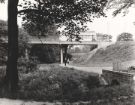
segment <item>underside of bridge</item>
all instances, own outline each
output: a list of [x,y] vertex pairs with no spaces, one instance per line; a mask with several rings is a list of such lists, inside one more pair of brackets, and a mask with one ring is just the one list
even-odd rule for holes
[[[42,62],[40,63],[47,63],[51,62],[49,63],[53,62],[51,63],[56,62],[61,62],[59,63],[64,64],[68,61],[71,60],[72,56],[71,58],[72,55],[71,54],[73,50],[76,54],[77,53],[74,47],[74,50],[70,48],[73,48],[73,46],[79,46],[79,47],[82,53],[83,52],[84,52],[82,48],[81,50],[81,47],[86,46],[86,45],[75,45],[61,44],[60,45],[54,44],[34,44],[31,46],[33,46],[30,50],[30,51],[27,49],[25,49],[25,56],[28,60],[29,59],[29,55],[34,56],[36,56],[40,59],[38,60]],[[93,44],[91,45],[87,45],[88,46],[90,47],[89,50],[87,47],[88,52],[89,51],[92,51],[91,50],[97,48],[98,46],[97,44]],[[52,58],[55,59],[54,57],[56,57],[57,61],[56,60],[52,60]],[[60,53],[56,55],[55,55],[52,53]],[[49,60],[48,56],[49,58],[50,56],[50,60],[46,61],[48,58]],[[52,50],[48,50],[48,48],[50,49],[54,49]],[[90,48],[92,49],[90,50]]]

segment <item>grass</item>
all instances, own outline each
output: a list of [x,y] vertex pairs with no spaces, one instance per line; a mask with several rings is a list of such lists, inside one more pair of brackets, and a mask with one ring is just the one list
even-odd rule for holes
[[[102,65],[107,66],[112,66],[113,62],[118,61],[124,62],[127,61],[131,61],[135,60],[135,42],[134,41],[130,42],[117,42],[114,44],[110,45],[105,49],[101,48],[96,51],[97,52],[92,55],[90,52],[86,54],[89,54],[85,57],[86,56],[83,56],[76,60],[81,62],[78,63],[81,64],[82,64],[86,66],[95,66],[93,65],[98,66]],[[91,56],[90,57],[90,58],[87,57]]]

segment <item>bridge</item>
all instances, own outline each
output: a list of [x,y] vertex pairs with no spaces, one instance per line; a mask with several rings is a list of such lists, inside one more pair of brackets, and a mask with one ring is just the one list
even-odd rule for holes
[[102,42],[102,44],[105,43],[103,44],[110,43],[111,42],[109,38],[110,37],[105,37],[105,38],[102,36],[97,36],[96,34],[94,35],[95,34],[90,35],[84,34],[86,35],[79,35],[80,38],[82,38],[78,41],[73,40],[71,41],[63,41],[58,38],[54,38],[52,37],[50,38],[46,37],[48,38],[44,37],[38,37],[40,38],[36,37],[32,37],[29,39],[29,43],[32,44],[48,44],[63,45],[61,44],[68,45],[94,45],[92,44],[100,45]]
[[31,40],[30,39],[29,44],[44,44],[57,45],[97,45],[104,44],[108,44],[111,42],[109,41],[104,42],[106,41],[101,42],[103,41],[50,41],[44,40],[40,39],[42,40]]
[[[60,56],[61,64],[63,64],[63,61],[64,51],[66,51],[66,49],[64,45],[97,45],[99,49],[100,48],[104,46],[110,45],[111,43],[111,41],[109,40],[104,41],[96,40],[95,39],[93,35],[90,36],[86,35],[87,39],[88,37],[87,41],[82,40],[80,41],[61,41],[59,40],[55,41],[57,40],[52,40],[48,41],[48,40],[44,38],[40,38],[36,39],[38,38],[33,39],[35,38],[30,39],[29,43],[35,45],[39,44],[39,45],[43,44],[43,45],[47,44],[48,45],[60,45]],[[84,34],[83,37],[84,39]],[[88,40],[89,39],[91,40]]]
[[[107,38],[106,40],[102,41],[97,38],[96,35],[82,35],[81,38],[83,38],[79,41],[61,41],[57,39],[55,40],[50,39],[43,37],[45,38],[40,37],[42,38],[33,37],[29,38],[29,42],[28,43],[32,45],[59,45],[60,47],[60,54],[61,64],[63,64],[63,57],[64,49],[65,51],[64,45],[97,45],[98,47],[99,48],[103,46],[106,46],[111,44],[113,42],[109,41],[111,40]],[[25,54],[28,59],[28,52],[26,48]],[[8,38],[6,38],[4,39],[7,44],[8,42],[8,40],[5,40]]]

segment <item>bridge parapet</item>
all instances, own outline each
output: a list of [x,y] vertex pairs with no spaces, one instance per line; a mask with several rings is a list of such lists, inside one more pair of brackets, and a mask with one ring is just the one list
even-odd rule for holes
[[100,35],[96,35],[96,32],[95,34],[89,35],[79,35],[81,39],[81,41],[101,41],[110,42],[111,41],[111,37],[108,35],[103,35],[105,36]]
[[[55,44],[59,45],[63,44],[72,45],[96,45],[94,44],[102,46],[111,44],[113,42],[109,41],[104,41],[92,39],[91,40],[87,40],[83,41],[85,40],[79,41],[64,41],[56,40],[58,41],[53,40],[55,41],[49,41],[45,39],[47,38],[30,38],[28,43],[31,44]],[[2,38],[3,42],[4,43],[8,43],[8,39],[6,38]],[[93,38],[93,35],[89,35],[89,37],[92,36]]]

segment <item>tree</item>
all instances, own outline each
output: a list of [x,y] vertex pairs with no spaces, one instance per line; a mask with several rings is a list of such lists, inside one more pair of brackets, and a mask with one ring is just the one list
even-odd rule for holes
[[40,35],[43,35],[46,30],[47,32],[47,28],[48,26],[57,25],[58,27],[65,26],[66,26],[64,33],[65,35],[70,37],[70,39],[75,37],[79,38],[78,36],[80,29],[84,29],[84,27],[82,27],[80,28],[79,26],[88,21],[92,21],[92,17],[96,17],[103,16],[105,15],[103,11],[105,5],[107,1],[105,0],[98,0],[94,1],[90,0],[52,0],[47,1],[43,0],[34,0],[35,2],[33,3],[29,1],[26,2],[26,1],[22,4],[21,5],[23,9],[19,11],[20,14],[24,14],[24,16],[23,18],[28,26],[31,27],[35,27],[33,28],[37,30]]
[[114,12],[113,13],[114,17],[115,16],[120,13],[123,12],[124,14],[124,15],[128,13],[128,9],[133,5],[135,5],[135,0],[108,0],[107,10],[108,9],[115,8]]
[[95,34],[97,35],[97,40],[100,41],[112,41],[112,35],[105,34],[99,33]]
[[[10,93],[11,91],[11,93],[17,90],[18,84],[18,72],[17,67],[18,51],[18,33],[17,18],[17,14],[18,8],[17,10],[18,0],[8,0],[8,58],[7,67],[6,74],[7,86]],[[3,4],[4,0],[0,0],[0,2],[2,2]]]
[[126,33],[122,33],[117,37],[117,41],[133,41],[133,35],[129,33],[128,33],[124,32]]
[[17,14],[18,8],[17,10],[18,0],[8,0],[8,55],[7,70],[6,74],[7,78],[8,88],[10,92],[13,92],[17,90],[18,84],[18,72],[17,67],[18,51],[18,33],[17,18]]

